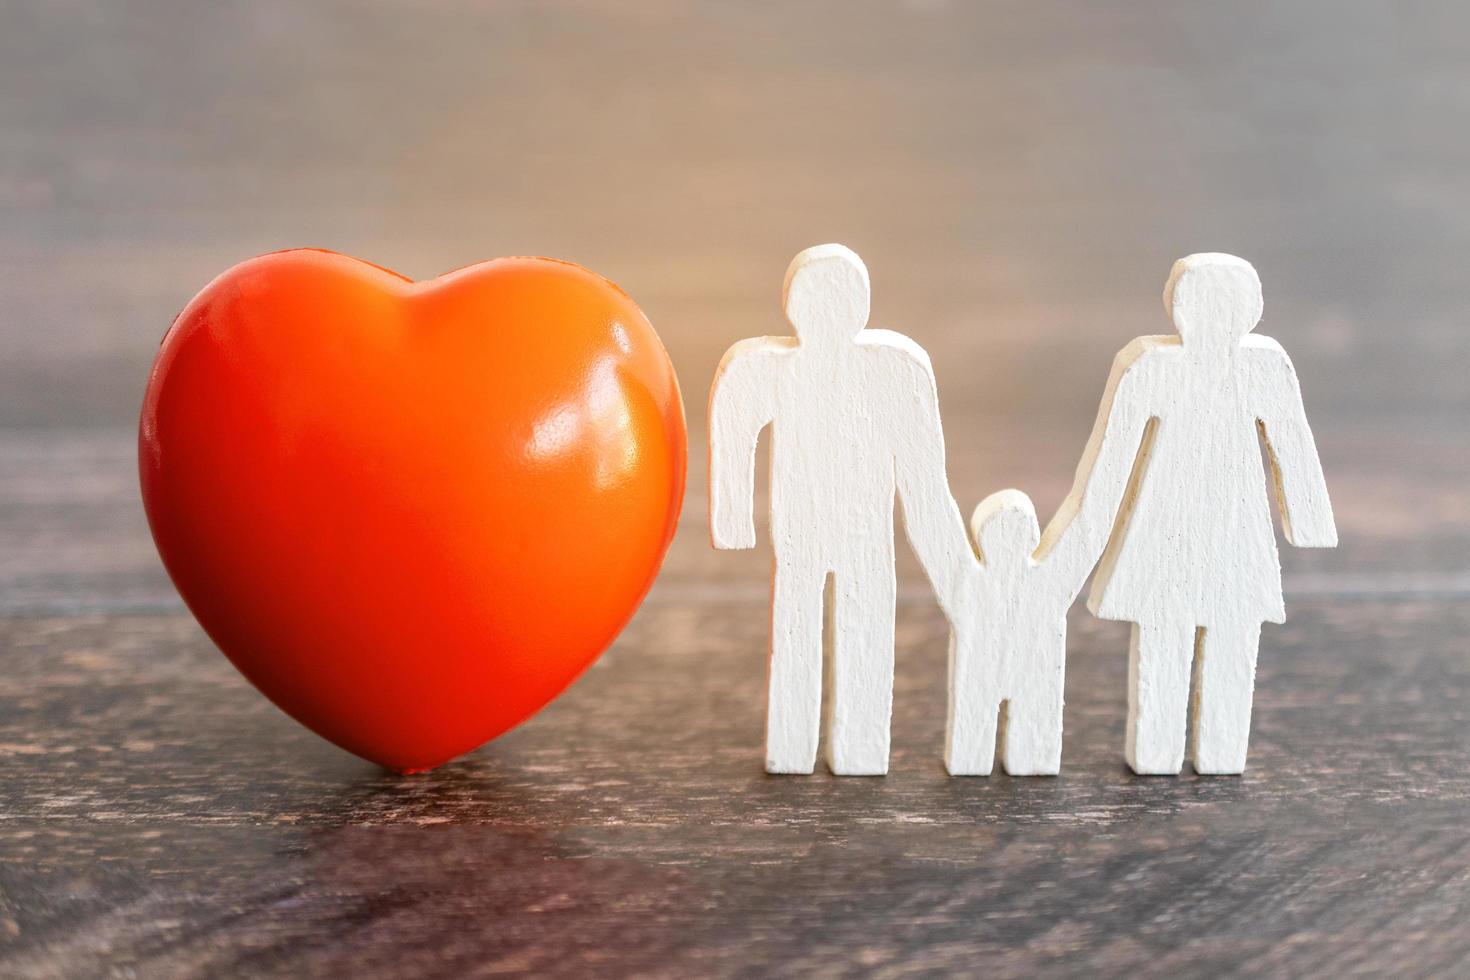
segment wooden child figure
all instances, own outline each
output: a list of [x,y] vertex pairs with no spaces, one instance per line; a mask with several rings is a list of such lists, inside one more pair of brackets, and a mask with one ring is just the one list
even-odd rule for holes
[[953,613],[945,762],[950,775],[990,775],[998,738],[1003,766],[1009,775],[1056,775],[1060,770],[1063,726],[1063,690],[1068,612],[1106,540],[1106,526],[1058,515],[1043,544],[1032,500],[1019,490],[1003,490],[982,500],[970,520],[979,557],[966,563],[958,594],[950,600]]

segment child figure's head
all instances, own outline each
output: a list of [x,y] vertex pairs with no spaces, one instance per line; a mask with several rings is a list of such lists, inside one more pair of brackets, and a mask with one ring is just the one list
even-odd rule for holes
[[1040,534],[1038,522],[1032,501],[1025,493],[1012,488],[991,494],[979,503],[971,517],[971,529],[985,565],[996,567],[1008,567],[1025,563],[1032,556],[1039,544]]

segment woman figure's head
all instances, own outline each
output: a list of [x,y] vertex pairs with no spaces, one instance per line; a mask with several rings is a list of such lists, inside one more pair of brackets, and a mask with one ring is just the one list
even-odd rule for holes
[[1263,308],[1261,283],[1255,269],[1244,259],[1222,253],[1197,253],[1178,260],[1174,265],[1163,293],[1164,306],[1185,346],[1198,349],[1223,349],[1236,347],[1260,320]]

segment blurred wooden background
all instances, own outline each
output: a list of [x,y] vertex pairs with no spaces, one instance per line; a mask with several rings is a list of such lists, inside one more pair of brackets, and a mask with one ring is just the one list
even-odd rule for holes
[[[1470,657],[1464,609],[1470,594],[1470,286],[1470,16],[1459,4],[715,3],[50,3],[0,3],[0,895],[0,974],[13,975],[628,973],[675,975],[972,972],[1458,972],[1469,958]],[[391,778],[298,730],[235,675],[184,613],[154,555],[137,499],[132,430],[151,354],[175,312],[213,275],[253,253],[296,245],[328,246],[421,278],[497,254],[547,254],[581,262],[624,285],[662,333],[684,384],[694,457],[683,526],[651,601],[601,665],[545,714],[493,745],[425,778]],[[1125,632],[1075,615],[1064,775],[1056,781],[947,781],[938,762],[944,628],[905,555],[893,774],[885,781],[770,780],[759,771],[767,554],[709,551],[702,476],[705,396],[719,353],[741,336],[781,331],[779,283],[792,253],[825,240],[852,245],[872,270],[875,320],[925,344],[937,367],[955,494],[966,511],[994,488],[1021,486],[1049,513],[1070,481],[1114,351],[1135,335],[1167,330],[1158,296],[1172,259],[1199,250],[1233,251],[1256,263],[1266,290],[1263,326],[1295,357],[1336,506],[1341,549],[1285,554],[1289,624],[1265,633],[1252,768],[1242,780],[1133,780],[1121,764]]]

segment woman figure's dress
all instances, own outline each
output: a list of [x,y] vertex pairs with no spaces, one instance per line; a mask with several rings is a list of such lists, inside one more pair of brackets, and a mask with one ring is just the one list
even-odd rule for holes
[[1150,338],[1146,353],[1130,367],[1114,401],[1113,412],[1151,417],[1114,529],[1094,580],[1089,606],[1101,618],[1146,623],[1209,627],[1219,622],[1284,622],[1280,567],[1258,434],[1258,411],[1248,396],[1276,383],[1281,348],[1265,338],[1248,337],[1225,358],[1193,358],[1178,337]]

